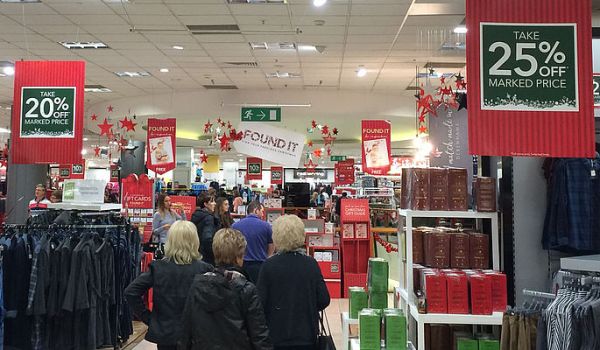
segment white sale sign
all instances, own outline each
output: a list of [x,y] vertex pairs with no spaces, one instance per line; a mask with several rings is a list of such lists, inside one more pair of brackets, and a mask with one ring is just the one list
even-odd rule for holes
[[241,122],[239,128],[243,135],[241,140],[234,142],[234,146],[237,152],[245,154],[249,156],[258,157],[268,161],[289,167],[297,167],[303,154],[305,139],[305,135],[285,129],[271,126],[264,123],[247,123]]

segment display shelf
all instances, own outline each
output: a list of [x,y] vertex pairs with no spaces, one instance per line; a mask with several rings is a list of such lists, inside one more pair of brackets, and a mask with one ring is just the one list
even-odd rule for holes
[[74,210],[104,211],[121,210],[122,206],[121,204],[109,203],[79,203],[62,202],[58,203],[52,203],[48,204],[48,208],[51,209]]
[[[352,339],[350,342],[350,349],[353,350],[360,350],[360,340],[358,339]],[[407,350],[415,350],[415,349],[414,345],[410,342],[408,342],[407,345]],[[381,348],[382,350],[386,349],[383,345]]]
[[581,271],[596,272],[600,272],[600,254],[598,255],[592,255],[572,257],[565,258],[561,258],[560,262],[561,264],[561,269]]
[[351,325],[358,325],[360,320],[356,319],[351,319],[349,315],[349,312],[343,312],[341,313],[342,333],[342,339],[343,349],[340,350],[347,350],[348,348],[349,341],[350,329],[349,329]]
[[465,211],[425,211],[405,209],[399,209],[398,211],[401,216],[407,216],[418,217],[425,218],[423,217],[436,218],[462,218],[485,219],[497,219],[497,212],[480,212],[471,210]]
[[475,325],[502,325],[503,312],[495,312],[491,315],[454,314],[433,314],[435,313],[419,314],[416,305],[410,303],[410,314],[418,323],[429,324],[452,324]]

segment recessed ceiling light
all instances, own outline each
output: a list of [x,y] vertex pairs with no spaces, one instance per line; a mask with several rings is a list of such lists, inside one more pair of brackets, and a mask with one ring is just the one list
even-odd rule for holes
[[367,69],[363,66],[359,66],[358,70],[356,72],[357,77],[361,77],[361,78],[367,75]]
[[145,71],[133,72],[128,71],[124,71],[122,72],[114,72],[117,76],[122,77],[147,77],[151,76],[150,73],[149,73]]
[[88,141],[90,139],[87,138],[83,138],[83,141]]
[[81,155],[86,155],[87,154],[87,150],[84,148],[83,150],[82,148]]
[[102,85],[85,85],[84,90],[85,92],[96,93],[110,93],[113,91],[108,88],[107,88]]
[[454,33],[459,34],[463,34],[467,33],[467,28],[464,26],[458,26],[454,28]]
[[60,42],[58,43],[68,49],[99,49],[110,48],[105,43],[99,42]]
[[160,71],[162,73],[168,73],[169,71],[169,69],[167,68],[161,68]]
[[184,50],[184,47],[179,45],[173,45],[172,48],[176,50]]
[[11,133],[11,131],[9,129],[0,127],[0,133]]
[[0,3],[39,3],[42,1],[40,0],[0,0]]
[[280,72],[276,72],[272,73],[268,73],[266,74],[267,78],[299,78],[302,76],[298,73]]
[[2,68],[3,75],[4,74],[10,76],[14,75],[15,71],[14,67],[12,66],[6,66]]
[[228,3],[233,4],[286,4],[288,0],[227,0]]
[[316,7],[320,7],[324,5],[328,1],[326,0],[313,0],[313,5]]
[[300,44],[298,46],[298,50],[301,51],[316,52],[317,50],[315,46],[314,45]]

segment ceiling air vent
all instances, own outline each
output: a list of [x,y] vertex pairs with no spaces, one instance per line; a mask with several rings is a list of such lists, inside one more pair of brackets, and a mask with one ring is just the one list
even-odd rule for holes
[[258,63],[256,62],[223,62],[224,65],[242,68],[256,68],[258,67]]
[[238,87],[234,85],[204,85],[202,86],[206,89],[217,90],[229,90],[238,89]]
[[232,24],[224,24],[222,25],[188,25],[186,26],[189,31],[196,35],[200,35],[231,34],[241,34],[240,29],[238,25]]

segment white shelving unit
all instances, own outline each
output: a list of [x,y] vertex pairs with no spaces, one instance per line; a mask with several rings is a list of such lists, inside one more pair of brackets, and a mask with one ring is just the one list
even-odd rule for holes
[[350,334],[350,326],[353,325],[358,325],[360,320],[356,319],[351,319],[349,315],[349,312],[343,312],[341,313],[342,323],[342,343],[344,348],[341,350],[348,350],[348,345],[350,340],[349,336]]
[[[494,212],[458,211],[420,211],[400,209],[399,214],[401,219],[399,223],[398,238],[398,242],[401,242],[402,227],[406,227],[406,251],[399,245],[399,281],[400,285],[399,292],[401,301],[401,305],[404,310],[406,315],[410,315],[417,323],[417,350],[425,350],[425,324],[466,324],[489,325],[502,325],[502,313],[495,313],[491,315],[481,315],[439,314],[419,314],[416,306],[414,293],[413,278],[412,234],[413,222],[413,218],[457,218],[486,219],[491,220],[492,232],[492,265],[494,270],[500,270],[500,252],[498,218],[498,213]],[[404,262],[404,254],[406,254],[406,268],[403,266]]]
[[[350,343],[350,349],[353,350],[360,350],[360,343],[359,339],[352,339]],[[410,342],[408,342],[407,345],[407,350],[415,350],[415,349],[414,345]],[[382,345],[381,349],[384,350],[386,349]]]
[[565,258],[561,258],[561,269],[580,271],[596,272],[600,272],[600,255],[588,255],[586,256],[571,257]]

